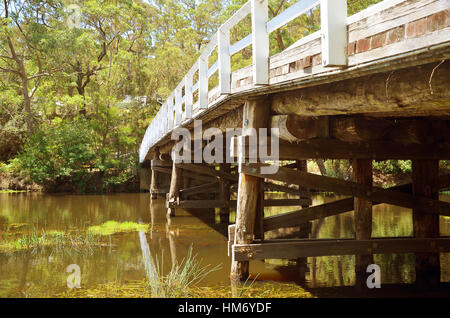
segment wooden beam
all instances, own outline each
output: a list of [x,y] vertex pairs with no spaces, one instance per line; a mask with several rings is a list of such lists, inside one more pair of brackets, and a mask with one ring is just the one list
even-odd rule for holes
[[157,167],[167,168],[171,168],[172,166],[172,162],[159,160],[155,159],[156,160],[152,160],[151,163],[152,168]]
[[[372,202],[363,198],[355,197],[354,200],[354,208],[355,232],[357,240],[370,240],[372,235]],[[353,181],[359,184],[363,184],[369,187],[373,187],[373,173],[372,160],[368,159],[354,159],[352,163],[353,169]],[[356,255],[355,263],[356,281],[356,285],[361,291],[366,285],[366,271],[368,266],[374,263],[373,255],[367,254],[368,255],[362,254],[360,255]]]
[[[435,160],[413,160],[412,165],[413,194],[430,198],[435,200],[439,198],[438,180],[439,168],[439,161]],[[415,262],[416,276],[416,283],[421,288],[438,287],[440,280],[440,258],[438,253],[430,253],[433,251],[425,251],[428,253],[417,253]],[[434,238],[439,237],[439,215],[435,213],[435,207],[421,205],[413,207],[413,218],[414,236],[417,238]]]
[[[303,88],[288,92],[283,92],[275,94],[272,101],[272,112],[283,115],[293,114],[304,116],[344,115],[355,114],[372,114],[380,116],[393,116],[397,117],[408,116],[431,116],[448,115],[449,110],[450,90],[448,90],[448,78],[450,78],[450,64],[447,60],[437,68],[438,63],[434,63],[397,70],[393,72],[380,73],[342,81],[310,87]],[[433,94],[430,93],[430,74],[433,74],[432,82]]]
[[268,199],[264,200],[264,206],[267,207],[272,207],[291,206],[304,206],[311,205],[313,201],[309,198],[303,198],[301,199]]
[[169,193],[169,188],[160,188],[162,187],[158,188],[152,191],[152,193],[157,194],[165,195],[165,194]]
[[279,137],[283,140],[290,142],[299,142],[310,139],[317,138],[328,138],[335,139],[347,142],[380,141],[382,140],[394,142],[401,144],[431,144],[440,141],[449,141],[450,131],[450,120],[434,119],[425,117],[417,119],[392,118],[379,118],[363,116],[348,116],[342,117],[338,116],[334,117],[324,116],[318,117],[291,115],[276,115],[271,117],[271,127],[279,129]]
[[[297,226],[307,222],[340,214],[353,211],[354,207],[354,198],[348,198],[332,202],[295,211],[283,214],[266,217],[264,223],[265,232],[285,227]],[[439,176],[439,189],[444,189],[450,186],[450,174]],[[391,190],[409,193],[412,193],[412,184],[407,184],[389,188]],[[382,204],[377,202],[372,202],[373,205],[377,205]]]
[[[235,243],[240,244],[247,244],[252,242],[254,238],[256,219],[258,213],[257,209],[262,207],[260,203],[260,198],[263,181],[265,180],[240,172],[239,179],[239,187],[237,200],[236,219],[236,226]],[[247,100],[243,109],[243,124],[242,135],[245,136],[252,134],[254,129],[269,127],[270,111],[270,105],[267,97],[259,97],[261,98]],[[232,281],[245,280],[249,277],[249,265],[248,261],[239,262],[233,259],[231,267],[230,278]]]
[[153,168],[152,166],[152,170],[163,173],[168,174],[170,175],[172,172],[173,171],[169,168],[163,168],[158,166],[154,166]]
[[[151,173],[151,177],[150,192],[150,196],[151,200],[157,199],[157,194],[156,190],[157,190],[160,184],[159,175],[158,170],[157,172],[154,168],[153,170],[153,161],[155,160],[152,160],[151,163],[151,168],[152,166]],[[154,158],[157,158],[159,150],[159,148],[156,148]]]
[[189,209],[202,209],[223,208],[235,208],[236,206],[236,200],[225,201],[217,200],[181,200],[183,201],[168,202],[168,207],[176,208]]
[[170,155],[170,154],[165,153],[162,153],[159,155],[159,159],[162,161],[167,162],[171,164],[172,164],[172,159]]
[[278,129],[279,133],[278,135],[280,139],[290,142],[298,142],[298,141],[316,138],[325,138],[329,136],[328,116],[318,117],[303,117],[295,115],[277,115],[271,117],[271,128]]
[[290,240],[274,242],[266,242],[263,244],[236,244],[232,246],[232,255],[236,261],[242,261],[272,259],[291,259],[301,257],[314,257],[327,256],[348,255],[371,254],[413,253],[422,252],[428,252],[441,253],[450,252],[450,238],[443,237],[441,238],[420,239],[414,238],[388,238],[365,240],[342,239],[324,240]]
[[[299,280],[305,282],[306,280],[307,258],[297,258],[296,261],[297,269],[298,267]],[[301,224],[300,225],[300,233],[298,234],[298,238],[309,238],[312,231],[312,222],[306,222]],[[307,160],[296,160],[297,167],[297,171],[308,172]],[[309,189],[307,187],[303,187],[299,186],[299,192],[309,192]],[[302,208],[305,209],[309,207],[312,203],[312,199],[309,204],[302,205]],[[300,198],[303,198],[301,193],[299,193]]]
[[[222,178],[219,182],[219,199],[223,201],[229,201],[230,199],[230,181]],[[220,208],[219,214],[220,222],[221,224],[225,224],[228,225],[230,217],[229,218],[230,211],[231,210],[227,207],[223,208]],[[220,166],[220,172],[228,175],[232,175],[230,173],[231,169],[231,165],[227,163],[221,163]]]
[[192,195],[203,193],[218,193],[219,189],[218,188],[219,183],[217,182],[212,182],[210,183],[204,184],[197,186],[192,187],[183,189],[180,190],[180,195],[181,195],[185,198]]
[[[184,176],[189,178],[194,179],[205,182],[216,182],[217,180],[218,179],[209,176],[197,175],[199,174],[188,172],[190,171],[185,171],[183,174]],[[167,168],[156,167],[152,168],[155,169],[157,171],[171,175],[172,174],[172,170]]]
[[279,185],[269,182],[265,182],[264,185],[266,191],[277,191],[296,195],[300,194],[302,197],[306,197],[306,198],[310,197],[311,194],[307,191],[297,189],[286,186]]
[[[438,159],[445,160],[450,159],[450,142],[438,142],[430,144],[403,144],[394,142],[384,141],[349,142],[333,139],[312,139],[296,143],[290,143],[282,141],[279,142],[279,160],[295,160],[318,159],[328,158],[329,159],[370,159],[377,160],[396,159],[400,160],[419,159]],[[247,141],[244,141],[245,155],[249,156],[249,145]],[[238,143],[235,141],[233,154],[237,157],[238,151]],[[271,142],[269,137],[267,143],[268,152],[271,153]]]
[[219,171],[213,168],[206,165],[194,164],[184,163],[180,163],[179,166],[181,169],[189,171],[194,173],[211,176],[213,177],[220,178],[228,180],[235,182],[237,182],[239,177],[228,172]]
[[[183,200],[179,200],[168,203],[170,207],[177,207],[186,209],[195,208],[201,209],[212,208],[236,208],[237,200]],[[301,206],[312,202],[310,199],[269,199],[262,202],[265,207],[271,207],[294,206]]]
[[[175,161],[173,161],[173,166],[172,171],[171,180],[168,197],[168,202],[170,203],[176,201],[179,196],[179,190],[180,190],[183,179],[183,173],[182,168],[181,170],[178,166],[175,159]],[[175,216],[175,209],[171,206],[168,207],[167,215],[171,217]]]
[[261,178],[269,178],[275,180],[307,187],[319,190],[333,192],[337,194],[348,195],[350,196],[364,198],[370,201],[386,203],[409,208],[414,208],[418,206],[428,206],[427,212],[450,216],[450,203],[391,190],[376,187],[372,187],[357,183],[298,171],[283,168],[279,168],[277,173],[268,175],[260,174],[260,168],[269,165],[265,164],[255,164],[243,163],[240,167],[240,172],[253,176]]

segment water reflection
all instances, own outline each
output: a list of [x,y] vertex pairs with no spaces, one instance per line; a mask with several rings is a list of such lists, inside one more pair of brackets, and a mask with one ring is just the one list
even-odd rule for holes
[[[67,291],[65,268],[71,264],[79,264],[82,273],[81,284],[84,289],[111,282],[119,284],[145,279],[146,271],[141,242],[145,238],[151,255],[167,264],[165,271],[185,258],[191,245],[203,264],[222,265],[220,269],[210,275],[202,282],[202,286],[229,286],[230,259],[227,255],[227,239],[223,234],[225,229],[219,225],[205,224],[206,220],[214,221],[210,211],[193,211],[198,218],[185,211],[177,211],[177,217],[167,221],[164,200],[150,200],[148,194],[126,194],[91,196],[23,194],[0,194],[0,244],[11,234],[20,235],[33,230],[48,230],[83,231],[90,226],[101,225],[110,220],[120,222],[131,221],[149,224],[149,233],[117,233],[107,237],[107,246],[87,251],[40,249],[9,253],[0,253],[0,297],[25,297],[45,294],[50,296]],[[348,286],[354,284],[354,256],[308,258],[307,285],[311,287],[326,286]],[[412,220],[410,210],[384,205],[374,207],[373,237],[412,235]],[[414,269],[414,255],[410,254],[375,255],[375,260],[382,268],[382,283],[413,282],[415,278]],[[269,260],[265,262],[253,261],[250,268],[253,277],[270,287],[273,281],[297,281],[298,269],[293,261]],[[313,222],[312,236],[318,238],[354,238],[354,226],[352,212]],[[441,254],[442,281],[450,281],[450,254]],[[441,235],[450,235],[450,220],[441,218]],[[275,207],[266,209],[265,216],[295,210]],[[319,195],[314,198],[314,205],[331,201],[339,198]],[[448,195],[444,199],[450,201]]]

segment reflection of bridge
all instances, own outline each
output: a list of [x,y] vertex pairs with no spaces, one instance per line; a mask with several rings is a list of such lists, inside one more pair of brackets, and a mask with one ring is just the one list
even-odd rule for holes
[[[450,252],[450,239],[439,237],[439,215],[450,215],[450,204],[438,200],[439,189],[449,187],[449,175],[439,176],[438,162],[450,159],[450,94],[449,90],[450,68],[447,60],[450,54],[450,13],[448,0],[385,0],[347,18],[346,0],[301,0],[268,22],[267,0],[251,0],[223,25],[203,51],[201,56],[162,107],[147,130],[140,149],[140,160],[144,168],[151,166],[151,196],[168,193],[169,214],[174,215],[175,208],[202,209],[214,217],[214,209],[220,209],[220,222],[229,223],[229,209],[237,209],[236,226],[230,226],[230,252],[233,257],[232,277],[243,278],[248,276],[248,260],[278,258],[299,259],[310,256],[357,254],[356,267],[360,282],[364,282],[365,266],[373,261],[372,254],[389,253],[416,253],[417,281],[437,282],[439,278],[439,252]],[[201,120],[203,132],[209,128],[221,129],[241,127],[243,136],[248,135],[251,128],[278,128],[280,159],[296,161],[269,175],[260,172],[261,164],[248,163],[246,157],[240,166],[228,163],[208,165],[203,162],[193,164],[172,162],[170,155],[174,143],[171,139],[171,132],[178,127],[188,128],[193,135],[195,120]],[[372,206],[377,202],[412,208],[415,238],[371,238]],[[320,4],[322,30],[303,38],[279,54],[269,56],[269,34]],[[355,210],[356,240],[298,240],[309,236],[311,220]],[[372,160],[409,159],[413,160],[412,184],[389,189],[372,187]],[[354,180],[350,182],[307,173],[306,159],[352,159]],[[351,196],[352,198],[310,208],[309,188]],[[230,30],[249,14],[252,21],[252,33],[234,44],[230,43]],[[231,56],[251,45],[253,53],[251,66],[232,72]],[[301,210],[275,217],[264,218],[264,206],[303,206]],[[298,195],[295,199],[269,200],[264,198],[264,190],[280,191]],[[276,230],[284,238],[265,242],[263,233]],[[219,78],[219,86],[209,89],[214,76]],[[207,147],[212,141],[200,140],[200,147]],[[237,201],[229,200],[232,192],[237,192]],[[210,62],[216,51],[218,57],[214,64]],[[289,234],[279,229],[290,228]]]

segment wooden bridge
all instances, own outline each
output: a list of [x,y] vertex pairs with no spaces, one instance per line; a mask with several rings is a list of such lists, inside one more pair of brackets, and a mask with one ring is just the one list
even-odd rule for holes
[[[220,209],[220,223],[229,224],[229,209],[236,209],[236,225],[229,225],[229,254],[233,259],[231,273],[232,279],[245,279],[249,273],[249,259],[297,259],[299,263],[305,263],[306,257],[349,254],[356,255],[357,283],[363,285],[367,265],[373,263],[373,254],[394,253],[416,253],[416,277],[419,284],[438,284],[440,277],[439,253],[450,252],[450,239],[439,234],[439,215],[450,216],[450,203],[439,201],[439,190],[450,186],[450,175],[439,175],[439,160],[450,160],[450,62],[450,0],[385,0],[348,18],[346,0],[301,0],[269,21],[267,0],[251,0],[222,25],[206,47],[199,58],[161,108],[147,130],[140,149],[140,160],[144,171],[151,168],[151,197],[167,196],[168,215],[174,216],[177,208],[202,210],[214,220],[215,208]],[[172,140],[172,133],[179,128],[188,128],[194,145],[202,151],[214,141],[201,137],[210,127],[225,133],[228,128],[242,128],[238,144],[231,135],[223,146],[224,154],[219,162],[207,163],[199,159],[192,163],[180,162],[172,149],[178,140]],[[372,206],[382,202],[413,209],[414,238],[372,238]],[[316,6],[320,6],[321,30],[304,37],[280,53],[269,56],[269,35]],[[411,159],[413,163],[412,184],[386,189],[374,187],[372,181],[372,161],[388,159]],[[311,221],[353,210],[355,214],[356,238],[351,240],[310,240]],[[251,156],[249,136],[252,128],[274,128],[272,138],[279,137],[279,159],[294,162],[278,168],[274,174],[262,173],[262,168],[277,164],[273,162],[255,162]],[[349,159],[353,166],[353,181],[348,181],[307,173],[307,159]],[[312,189],[344,195],[350,198],[312,207],[309,193]],[[252,23],[252,33],[235,43],[230,43],[230,30],[250,14]],[[232,72],[231,56],[252,45],[252,65]],[[303,208],[290,213],[264,218],[264,208],[268,206],[290,206]],[[278,191],[296,195],[296,199],[270,200],[264,196],[265,191]],[[290,227],[289,235],[270,241],[265,239],[264,233]],[[212,77],[218,73],[219,86],[211,88]],[[200,120],[202,124],[199,136],[195,129]],[[210,62],[217,51],[217,61]],[[236,192],[236,200],[229,199]]]

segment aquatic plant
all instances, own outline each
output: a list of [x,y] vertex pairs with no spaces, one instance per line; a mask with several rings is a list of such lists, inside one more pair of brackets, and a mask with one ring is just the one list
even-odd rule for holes
[[99,237],[89,233],[81,234],[68,233],[61,231],[41,231],[39,234],[35,229],[31,233],[27,233],[17,238],[15,236],[11,239],[12,234],[3,236],[2,242],[0,242],[0,252],[15,252],[25,250],[40,248],[51,247],[57,250],[62,249],[68,249],[81,250],[92,249],[93,247],[102,245],[101,241]]
[[147,279],[147,284],[152,298],[171,298],[190,297],[192,287],[200,282],[211,273],[220,269],[220,264],[214,267],[210,267],[210,265],[203,266],[202,261],[197,259],[197,255],[193,255],[193,248],[191,244],[187,256],[183,259],[181,263],[174,263],[170,271],[165,276],[164,269],[163,254],[160,262],[157,257],[154,261],[150,250],[145,234],[141,231],[139,235]]
[[12,194],[21,193],[25,193],[28,191],[18,190],[0,190],[0,194]]
[[96,226],[92,226],[88,228],[88,233],[96,235],[102,235],[106,236],[118,233],[133,232],[142,231],[147,232],[149,228],[149,224],[141,224],[133,222],[126,222],[108,221],[100,225]]

